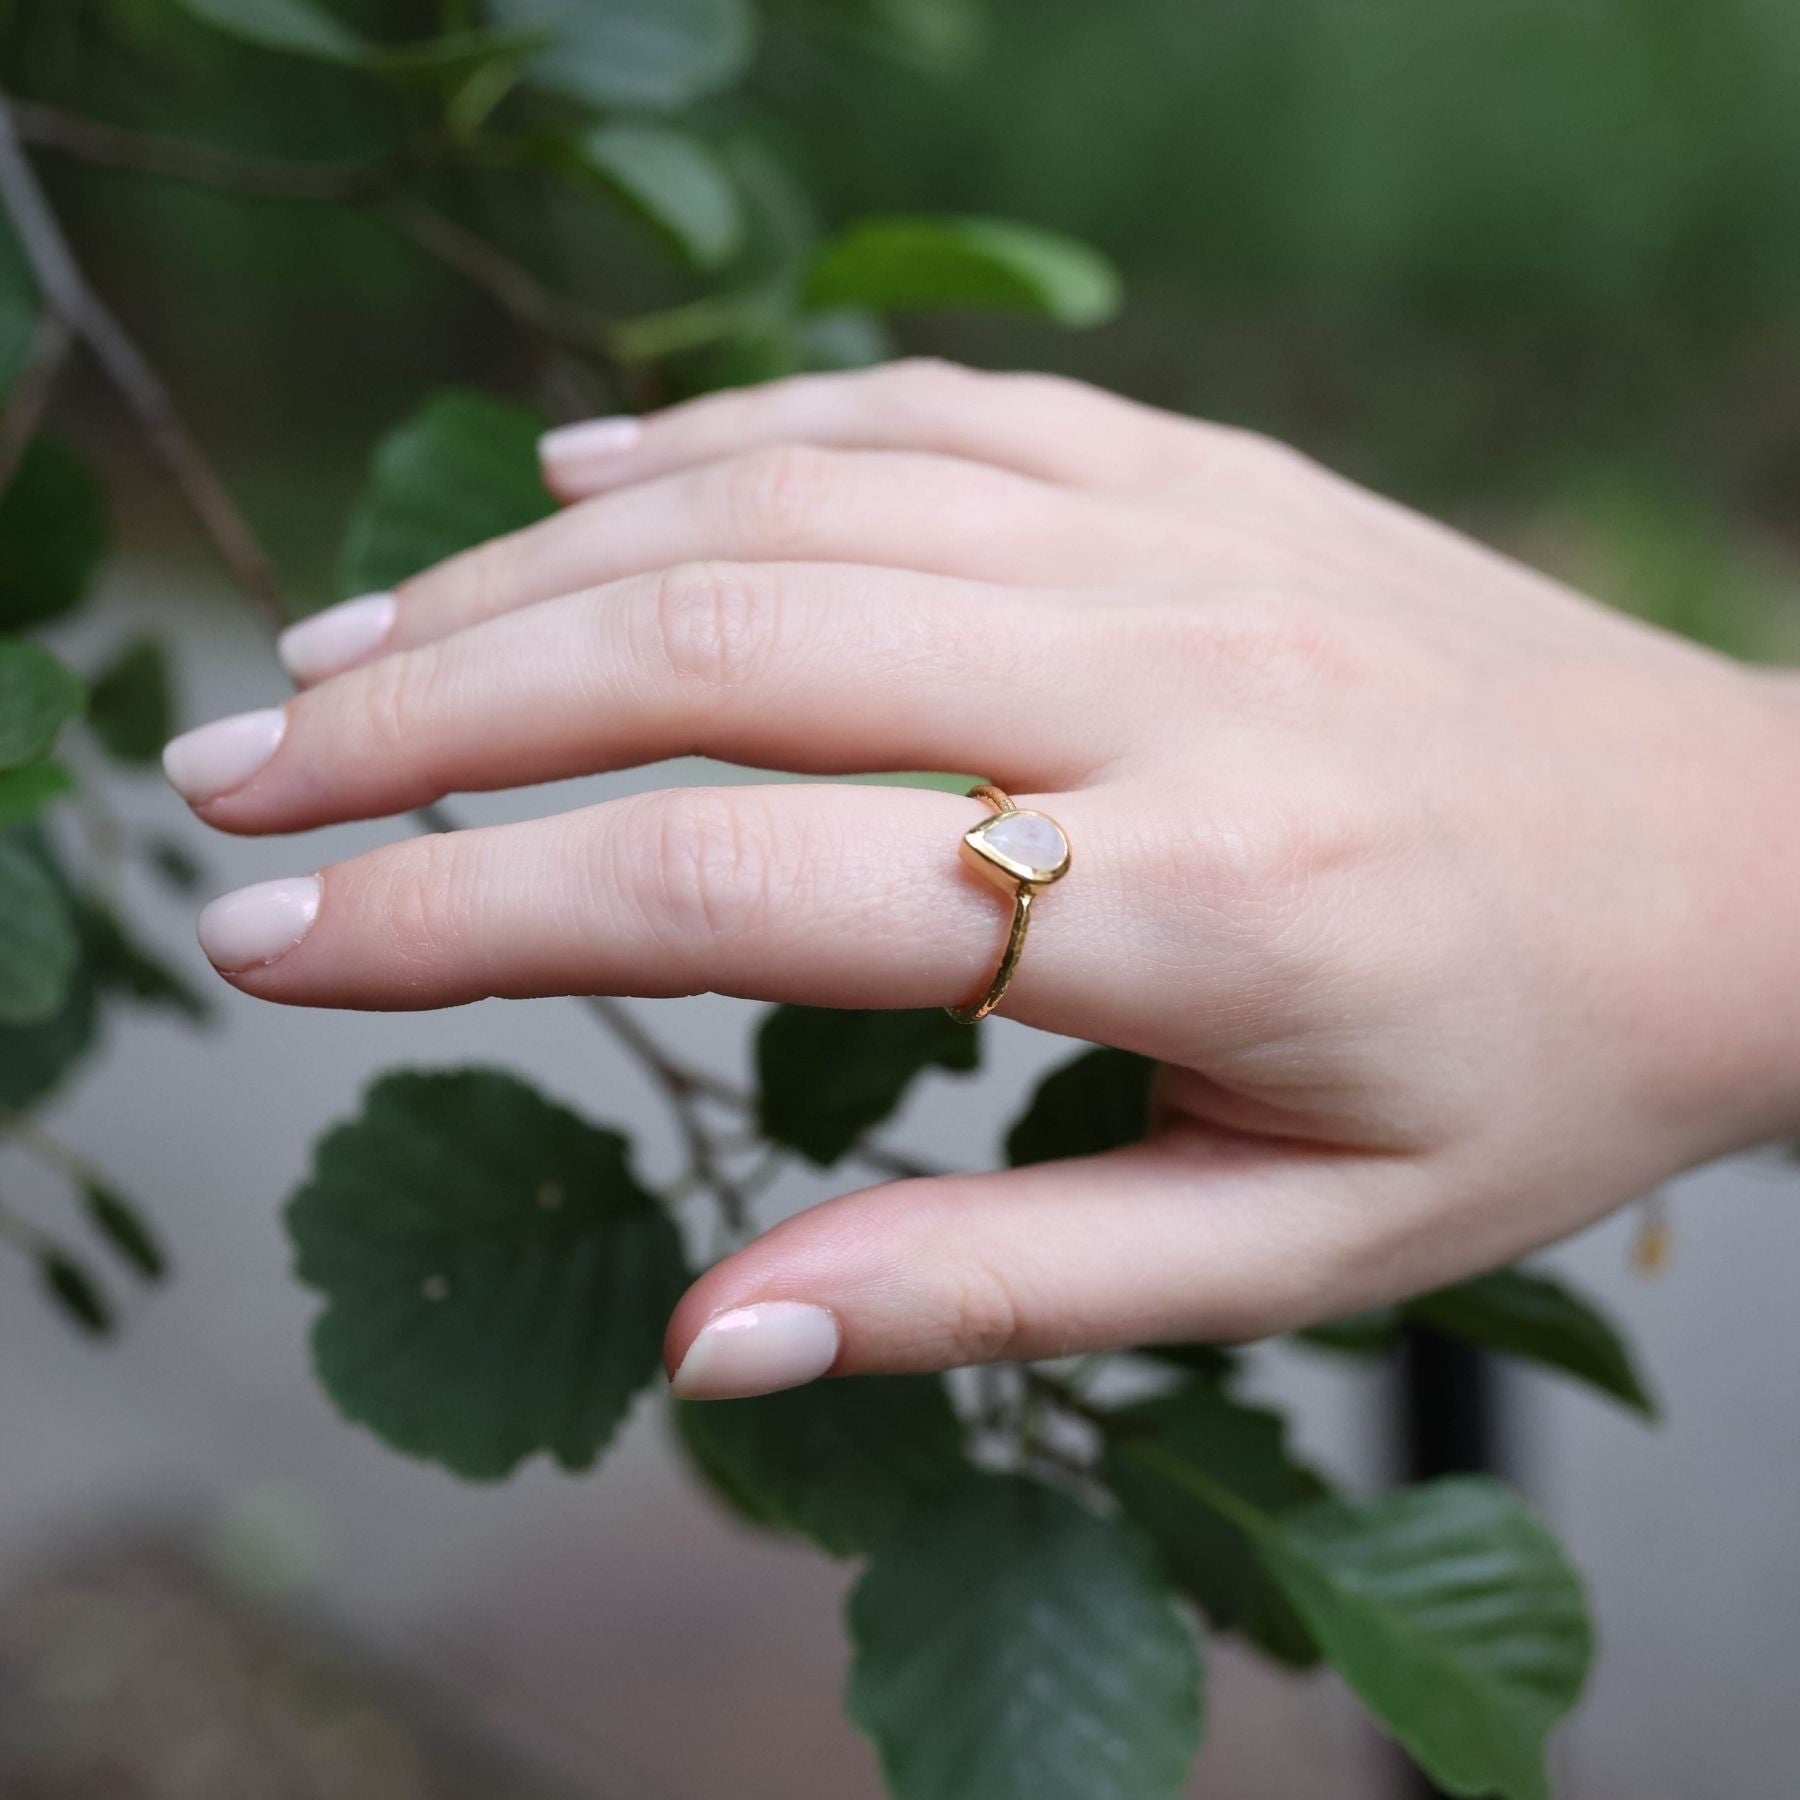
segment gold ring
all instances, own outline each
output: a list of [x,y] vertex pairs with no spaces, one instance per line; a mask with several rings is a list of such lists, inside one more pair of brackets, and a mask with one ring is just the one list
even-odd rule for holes
[[1070,846],[1062,827],[1043,813],[1017,807],[1004,791],[989,783],[972,788],[969,797],[986,801],[993,809],[992,815],[962,836],[961,853],[965,861],[983,877],[1013,895],[1013,914],[1007,942],[995,975],[983,994],[971,1005],[945,1008],[952,1018],[973,1025],[988,1016],[1001,1002],[1015,973],[1025,943],[1035,891],[1060,879],[1070,867]]

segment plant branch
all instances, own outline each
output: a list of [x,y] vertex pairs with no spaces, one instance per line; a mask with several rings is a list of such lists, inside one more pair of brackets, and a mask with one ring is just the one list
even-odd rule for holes
[[0,95],[0,202],[9,216],[47,308],[74,339],[86,345],[129,410],[134,414],[148,446],[180,489],[219,555],[276,626],[285,624],[287,616],[272,565],[240,511],[187,428],[165,383],[136,343],[90,287],[20,145],[11,101]]
[[0,492],[9,485],[43,419],[74,344],[74,337],[64,319],[47,311],[38,322],[26,361],[8,397],[4,413],[0,415]]

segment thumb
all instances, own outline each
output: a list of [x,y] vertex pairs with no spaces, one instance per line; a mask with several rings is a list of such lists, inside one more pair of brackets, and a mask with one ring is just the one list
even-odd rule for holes
[[1185,1130],[1102,1155],[995,1173],[899,1182],[842,1196],[791,1218],[708,1272],[683,1296],[665,1336],[665,1360],[678,1398],[715,1400],[771,1392],[830,1374],[931,1371],[989,1361],[1038,1359],[1159,1341],[1249,1339],[1370,1304],[1378,1281],[1391,1281],[1401,1219],[1418,1213],[1399,1189],[1421,1173],[1411,1162]]

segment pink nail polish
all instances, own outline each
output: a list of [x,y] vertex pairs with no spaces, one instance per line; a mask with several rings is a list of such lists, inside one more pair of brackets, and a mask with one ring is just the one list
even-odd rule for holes
[[841,1339],[837,1320],[828,1309],[798,1302],[772,1301],[730,1310],[709,1321],[690,1346],[670,1385],[674,1396],[688,1401],[751,1397],[803,1385],[827,1373],[838,1357]]
[[318,915],[323,885],[316,875],[267,882],[228,893],[204,908],[198,922],[198,937],[204,953],[220,972],[233,974],[269,964],[297,946],[306,937]]
[[376,651],[391,632],[398,605],[392,593],[377,593],[342,602],[289,627],[278,639],[278,655],[291,676],[303,684],[318,681],[360,663]]
[[268,709],[233,716],[186,733],[169,743],[163,751],[163,767],[170,783],[191,805],[200,805],[237,788],[253,777],[272,758],[285,733],[286,717],[282,709]]
[[546,470],[560,476],[576,473],[586,465],[615,458],[634,447],[643,435],[643,422],[635,417],[621,416],[587,421],[549,431],[539,441],[540,459]]

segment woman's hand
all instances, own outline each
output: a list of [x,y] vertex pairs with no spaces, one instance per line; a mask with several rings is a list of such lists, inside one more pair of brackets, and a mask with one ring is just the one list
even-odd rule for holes
[[[1799,712],[1781,684],[1605,611],[1270,444],[1045,378],[981,375],[927,362],[711,397],[652,418],[554,433],[544,453],[560,516],[290,632],[284,652],[308,688],[282,708],[194,732],[169,748],[170,777],[211,825],[256,834],[401,811],[437,797],[699,754],[814,774],[915,767],[978,770],[1067,827],[1075,867],[1044,895],[1005,1012],[1029,1024],[1138,1051],[1162,1063],[1152,1138],[1104,1158],[860,1191],[792,1218],[700,1279],[670,1325],[669,1365],[696,1396],[758,1391],[826,1373],[923,1369],[1179,1338],[1242,1339],[1345,1313],[1487,1267],[1584,1224],[1690,1163],[1773,1134],[1800,1118]],[[200,929],[211,958],[243,991],[281,1003],[400,1009],[550,993],[723,993],[857,1008],[944,1006],[979,994],[996,964],[1010,909],[956,855],[982,804],[933,791],[789,784],[657,792],[534,823],[418,839],[214,903]]]

